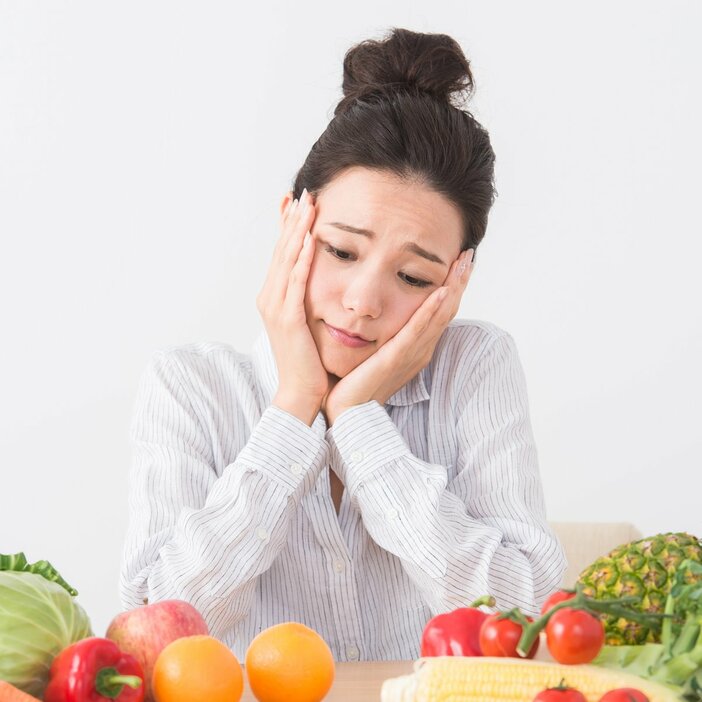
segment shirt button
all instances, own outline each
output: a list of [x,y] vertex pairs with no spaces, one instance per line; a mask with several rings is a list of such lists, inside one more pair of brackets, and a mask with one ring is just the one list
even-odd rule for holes
[[295,475],[299,475],[303,470],[302,464],[298,463],[292,463],[290,467],[290,471]]
[[256,531],[256,534],[259,539],[265,542],[269,541],[269,535],[266,529],[262,527],[258,527]]
[[347,657],[351,660],[357,660],[359,656],[359,652],[358,648],[354,645],[349,645],[346,649]]
[[355,451],[350,455],[350,460],[355,463],[357,463],[363,460],[364,456],[363,452],[359,451]]
[[395,508],[391,508],[387,510],[386,515],[386,519],[389,520],[393,520],[397,518],[399,514],[398,510]]
[[338,559],[334,561],[334,568],[337,572],[341,572],[344,570],[345,566],[344,562],[342,560]]

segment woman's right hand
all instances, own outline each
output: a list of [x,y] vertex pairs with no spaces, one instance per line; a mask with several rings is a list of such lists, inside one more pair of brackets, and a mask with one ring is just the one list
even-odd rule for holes
[[[315,216],[314,202],[305,188],[298,204],[289,192],[290,200],[280,218],[281,235],[276,246],[266,280],[256,299],[256,304],[267,331],[278,368],[279,385],[272,403],[305,421],[310,427],[321,406],[322,400],[328,389],[328,375],[322,363],[306,319],[304,301],[307,281],[315,248],[311,234],[307,236]],[[303,213],[305,202],[308,206]]]

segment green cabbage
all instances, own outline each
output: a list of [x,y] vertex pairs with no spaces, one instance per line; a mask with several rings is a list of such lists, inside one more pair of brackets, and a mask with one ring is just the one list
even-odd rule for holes
[[76,592],[60,578],[53,568],[35,568],[26,564],[23,553],[15,556],[0,556],[0,680],[4,680],[32,695],[41,698],[47,685],[50,666],[55,656],[71,643],[93,635],[89,618],[81,606],[75,602],[71,592]]

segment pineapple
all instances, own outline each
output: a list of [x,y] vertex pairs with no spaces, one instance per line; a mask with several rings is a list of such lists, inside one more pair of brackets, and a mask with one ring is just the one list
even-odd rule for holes
[[[618,546],[607,555],[599,558],[581,572],[577,582],[583,585],[583,594],[598,599],[614,598],[634,595],[642,598],[639,610],[663,613],[668,593],[672,586],[677,566],[686,558],[702,563],[702,541],[686,532],[660,534]],[[609,615],[602,615],[606,636],[604,643],[614,645],[640,644],[660,641],[660,628],[650,628],[638,623]]]

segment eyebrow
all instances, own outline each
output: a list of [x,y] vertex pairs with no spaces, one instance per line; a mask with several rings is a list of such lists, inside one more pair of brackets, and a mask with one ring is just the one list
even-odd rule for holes
[[[424,249],[412,241],[403,245],[402,250],[414,253],[432,262],[438,263],[442,265],[446,265],[440,257]],[[365,236],[372,240],[375,238],[375,233],[369,230],[355,227],[339,222],[327,222],[326,224],[348,232]]]

